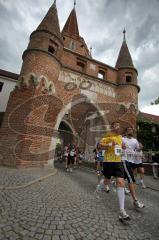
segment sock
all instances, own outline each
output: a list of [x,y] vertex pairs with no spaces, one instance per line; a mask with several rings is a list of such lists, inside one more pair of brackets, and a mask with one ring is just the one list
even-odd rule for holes
[[141,184],[143,184],[143,180],[142,179],[140,180]]
[[120,210],[124,210],[125,195],[124,188],[123,187],[117,187],[117,191],[118,197],[119,202]]

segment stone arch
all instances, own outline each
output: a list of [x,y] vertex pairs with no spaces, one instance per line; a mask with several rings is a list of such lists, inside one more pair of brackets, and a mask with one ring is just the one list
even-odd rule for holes
[[[90,99],[87,96],[80,94],[76,95],[74,95],[71,100],[67,105],[63,105],[62,109],[60,111],[57,116],[56,121],[54,128],[55,131],[58,131],[61,122],[63,121],[71,127],[74,137],[74,141],[78,144],[84,146],[85,143],[85,148],[86,152],[88,152],[87,150],[94,147],[96,140],[97,142],[96,138],[98,138],[103,135],[103,134],[106,130],[106,122],[103,116],[103,109],[101,109],[97,102],[94,101]],[[51,147],[55,149],[56,147],[56,141],[57,141],[56,137],[53,137],[51,145]],[[90,138],[86,138],[86,134],[84,133],[85,129],[87,131],[94,141],[91,142],[91,137]],[[77,117],[81,116],[81,119],[75,120],[73,116],[78,115]],[[68,122],[65,118],[66,114],[70,115],[69,116]],[[92,125],[97,123],[98,122],[100,123],[98,127],[96,126],[95,127]],[[82,129],[83,127],[83,132],[78,128],[81,123]],[[80,108],[83,109],[80,116]],[[101,131],[100,127],[102,124],[102,128],[104,127],[103,131],[102,129]],[[53,158],[49,161],[53,161],[54,156]],[[78,124],[76,124],[76,120],[78,121]]]

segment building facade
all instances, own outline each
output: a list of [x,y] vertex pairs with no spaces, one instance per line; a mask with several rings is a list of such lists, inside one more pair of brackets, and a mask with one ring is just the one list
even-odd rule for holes
[[7,105],[10,94],[14,89],[18,79],[18,75],[10,72],[6,71],[0,69],[0,112],[5,112],[6,110]]
[[138,109],[138,96],[139,88],[137,82],[137,71],[133,63],[125,38],[125,31],[122,45],[117,60],[115,68],[106,64],[93,59],[84,39],[80,36],[78,26],[75,7],[73,8],[62,31],[60,31],[59,23],[56,5],[56,0],[48,11],[46,15],[35,31],[31,32],[29,44],[23,55],[23,62],[20,74],[15,89],[11,92],[2,126],[0,130],[0,143],[3,148],[0,152],[0,164],[5,166],[18,167],[36,166],[48,164],[53,165],[54,152],[57,140],[60,137],[65,145],[73,141],[85,151],[88,160],[96,143],[110,127],[110,123],[117,120],[121,123],[122,128],[129,126],[136,127],[136,116]]

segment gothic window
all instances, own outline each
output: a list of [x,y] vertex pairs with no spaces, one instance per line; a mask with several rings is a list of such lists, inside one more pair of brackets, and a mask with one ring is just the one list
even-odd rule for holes
[[1,93],[4,83],[3,82],[0,82],[0,91]]
[[49,46],[48,49],[49,52],[53,54],[55,53],[55,48],[53,46]]
[[104,81],[105,77],[105,71],[101,70],[99,70],[98,74],[98,78],[103,79]]

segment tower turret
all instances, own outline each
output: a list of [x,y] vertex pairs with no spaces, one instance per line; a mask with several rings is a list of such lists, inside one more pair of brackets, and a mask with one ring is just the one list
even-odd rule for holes
[[[33,54],[43,59],[44,60],[39,62],[45,67],[49,60],[49,65],[51,68],[51,62],[53,65],[57,64],[60,59],[62,52],[63,48],[63,44],[61,36],[58,17],[56,5],[56,1],[55,0],[52,6],[51,6],[46,15],[35,31],[33,31],[30,37],[30,42],[29,42],[27,50],[24,51],[23,56],[23,60],[24,62],[22,68],[22,74],[25,74],[25,67],[27,59],[28,57],[30,61],[34,59],[35,61],[35,57],[32,58]],[[31,69],[33,67],[32,63],[31,65]],[[28,71],[28,67],[28,63],[27,66]],[[53,70],[55,66],[53,66]]]
[[118,84],[137,84],[137,71],[134,66],[131,55],[128,48],[125,35],[126,34],[126,30],[124,28],[123,35],[124,33],[123,42],[119,53],[115,67],[119,70],[118,73]]
[[[47,134],[48,128],[53,129],[55,122],[61,103],[56,96],[58,95],[56,86],[60,72],[61,64],[60,60],[63,49],[63,42],[62,42],[56,5],[56,1],[52,4],[46,15],[38,27],[31,35],[28,47],[23,54],[23,63],[16,88],[11,92],[1,130],[1,141],[4,146],[3,157],[0,163],[7,166],[27,166],[42,165],[46,163],[49,158],[50,154],[48,150],[50,146],[53,134]],[[51,108],[54,109],[54,114],[50,114]],[[8,156],[4,155],[7,151]],[[5,137],[5,136],[7,136],[7,141]]]
[[115,68],[116,67],[118,71],[117,74],[117,82],[118,86],[117,91],[117,100],[121,105],[121,110],[125,112],[122,117],[121,119],[124,123],[128,122],[128,118],[129,119],[129,123],[131,122],[130,119],[132,120],[132,126],[135,126],[136,120],[136,114],[138,107],[138,93],[140,89],[138,85],[137,84],[137,77],[138,73],[135,67],[134,66],[131,55],[128,48],[125,36],[126,32],[124,28],[123,35],[124,33],[123,41],[118,57]]

